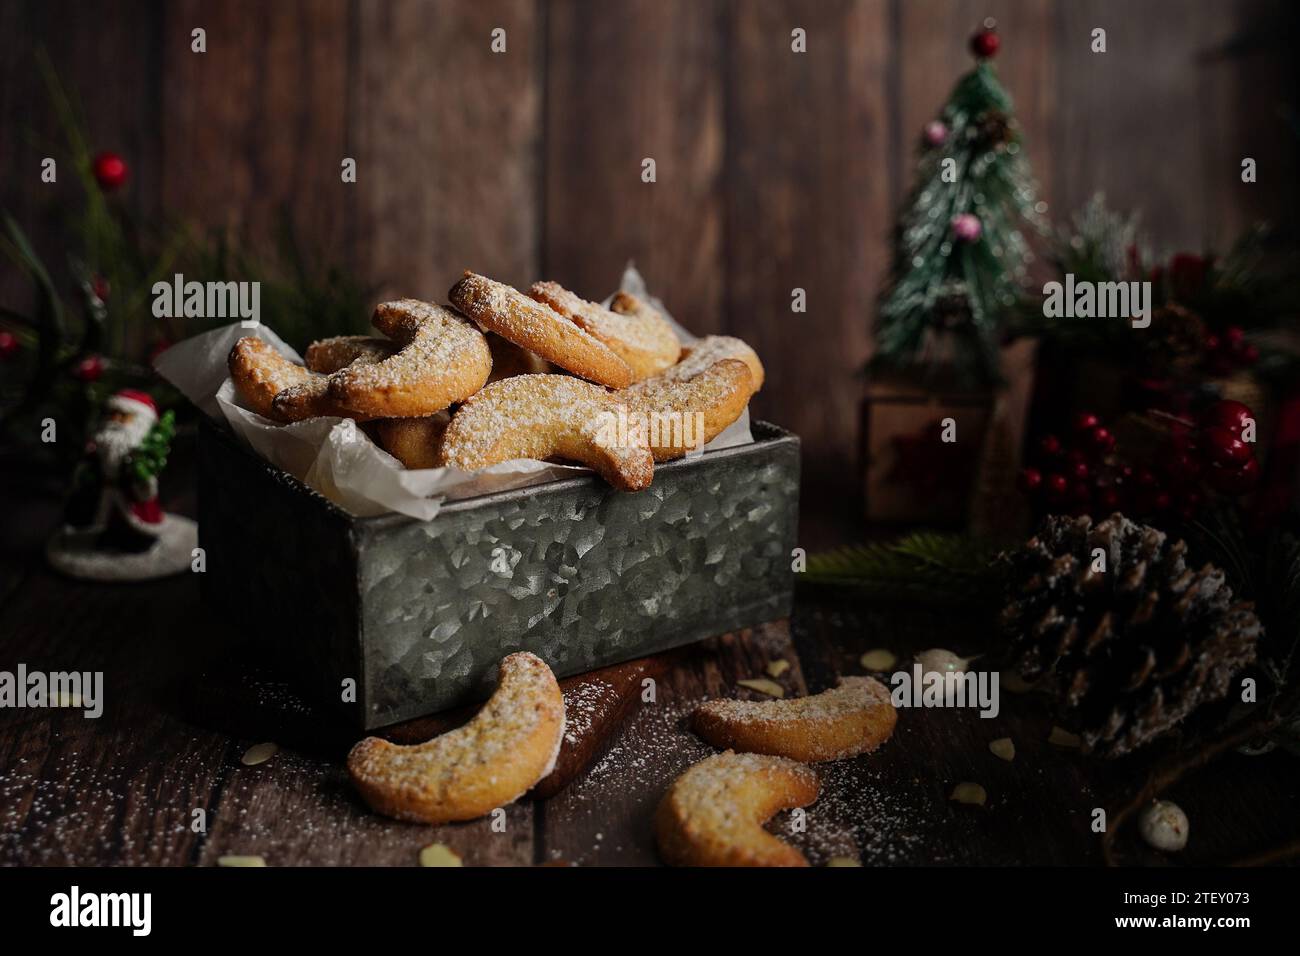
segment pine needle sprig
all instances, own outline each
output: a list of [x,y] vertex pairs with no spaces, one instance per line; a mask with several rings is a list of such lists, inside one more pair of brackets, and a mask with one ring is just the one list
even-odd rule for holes
[[891,542],[873,542],[809,556],[807,570],[797,577],[801,584],[845,590],[874,600],[952,604],[979,603],[998,588],[992,587],[1001,577],[992,564],[998,549],[986,542],[960,535],[918,532]]

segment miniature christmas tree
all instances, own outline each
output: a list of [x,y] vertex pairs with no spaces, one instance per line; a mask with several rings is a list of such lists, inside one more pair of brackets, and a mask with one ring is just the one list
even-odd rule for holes
[[1032,256],[1023,229],[1043,230],[1043,204],[1035,202],[1035,190],[1008,95],[999,82],[991,62],[1000,40],[990,20],[970,43],[978,65],[957,83],[939,118],[925,126],[916,183],[898,220],[893,271],[878,303],[876,367],[923,369],[928,375],[945,369],[967,382],[996,381],[998,348],[1004,322],[1024,303],[1023,286]]

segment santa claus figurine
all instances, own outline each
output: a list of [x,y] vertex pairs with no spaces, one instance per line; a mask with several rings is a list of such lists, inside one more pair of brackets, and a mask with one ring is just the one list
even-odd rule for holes
[[147,551],[155,545],[163,531],[165,515],[158,500],[158,475],[163,469],[174,432],[172,412],[159,416],[155,401],[146,393],[132,389],[122,389],[107,400],[98,432],[87,446],[85,458],[74,476],[73,492],[64,517],[70,527],[98,532],[97,545],[106,550],[136,553]]

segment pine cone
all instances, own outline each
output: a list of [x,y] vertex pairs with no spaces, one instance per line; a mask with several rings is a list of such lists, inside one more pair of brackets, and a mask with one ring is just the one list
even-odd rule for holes
[[[1169,546],[1164,533],[1114,514],[1094,526],[1090,518],[1049,517],[1026,546],[999,559],[1009,568],[1008,602],[1000,618],[1016,666],[1025,681],[1040,682],[1057,695],[1062,722],[1081,736],[1085,750],[1112,757],[1128,753],[1171,729],[1201,705],[1226,695],[1232,675],[1254,661],[1261,627],[1250,602],[1235,602],[1221,570],[1209,564],[1195,572],[1185,565],[1186,545],[1181,540]],[[1106,572],[1093,571],[1096,547],[1104,551]]]

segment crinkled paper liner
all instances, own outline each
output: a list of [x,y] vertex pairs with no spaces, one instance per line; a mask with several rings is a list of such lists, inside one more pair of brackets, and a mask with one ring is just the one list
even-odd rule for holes
[[[228,375],[227,357],[236,340],[249,334],[263,339],[283,355],[301,365],[302,358],[265,325],[248,328],[236,323],[184,340],[158,356],[154,364],[157,372],[213,420],[223,421],[262,458],[294,476],[352,514],[362,517],[397,512],[422,520],[434,519],[444,501],[465,499],[491,492],[541,484],[591,471],[587,468],[520,459],[469,472],[452,467],[408,470],[375,443],[350,418],[322,417],[289,424],[274,423],[243,406]],[[629,263],[619,289],[650,302],[667,317],[684,345],[696,339],[673,319],[660,301],[649,295],[641,274]],[[704,447],[706,452],[752,441],[748,408],[739,419]]]

